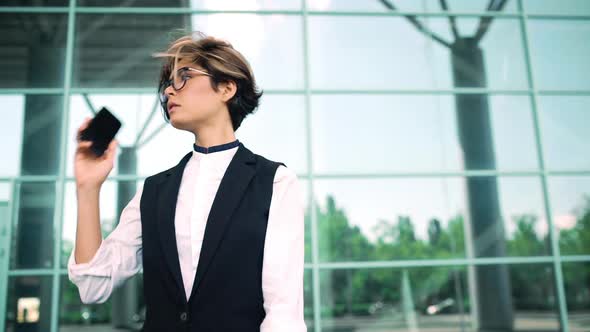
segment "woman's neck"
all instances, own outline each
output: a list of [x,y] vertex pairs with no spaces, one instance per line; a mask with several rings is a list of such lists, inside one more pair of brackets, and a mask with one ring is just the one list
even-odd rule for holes
[[232,142],[236,140],[235,134],[233,130],[229,132],[225,131],[210,131],[212,132],[203,131],[199,132],[195,137],[195,144],[202,147],[207,148]]

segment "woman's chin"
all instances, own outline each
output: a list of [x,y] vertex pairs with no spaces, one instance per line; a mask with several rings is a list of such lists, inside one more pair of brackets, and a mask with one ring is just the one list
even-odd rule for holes
[[172,115],[170,119],[170,123],[175,129],[182,130],[191,131],[192,133],[192,127],[190,126],[190,122],[182,120],[177,117],[173,116]]
[[183,127],[184,122],[178,118],[176,114],[170,116],[170,123],[174,128],[179,129],[183,129],[184,125]]

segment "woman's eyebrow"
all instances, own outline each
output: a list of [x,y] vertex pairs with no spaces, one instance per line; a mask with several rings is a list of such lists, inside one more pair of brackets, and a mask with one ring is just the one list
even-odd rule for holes
[[169,74],[169,79],[172,79],[174,72],[176,72],[177,75],[181,73],[181,71],[183,71],[188,72],[187,68],[189,67],[186,66],[182,67],[176,70],[177,71],[171,71],[170,76]]

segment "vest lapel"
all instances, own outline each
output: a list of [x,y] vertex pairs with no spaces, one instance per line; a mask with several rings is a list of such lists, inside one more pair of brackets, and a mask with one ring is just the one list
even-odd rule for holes
[[175,217],[177,198],[184,169],[188,161],[192,155],[190,151],[180,162],[179,164],[171,169],[166,173],[164,178],[159,185],[157,191],[157,226],[164,256],[167,264],[184,298],[186,298],[180,267],[175,232]]
[[238,148],[223,177],[213,202],[207,221],[202,245],[194,283],[191,293],[190,299],[192,299],[200,284],[217,250],[231,219],[232,214],[237,207],[255,173],[255,161],[254,154],[240,143]]

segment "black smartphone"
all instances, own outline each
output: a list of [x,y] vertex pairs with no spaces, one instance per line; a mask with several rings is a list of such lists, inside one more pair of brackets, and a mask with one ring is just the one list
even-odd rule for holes
[[93,143],[90,148],[95,154],[95,155],[99,157],[103,155],[109,144],[113,139],[121,127],[121,122],[105,107],[103,107],[90,122],[87,128],[80,133],[80,140],[92,141]]

